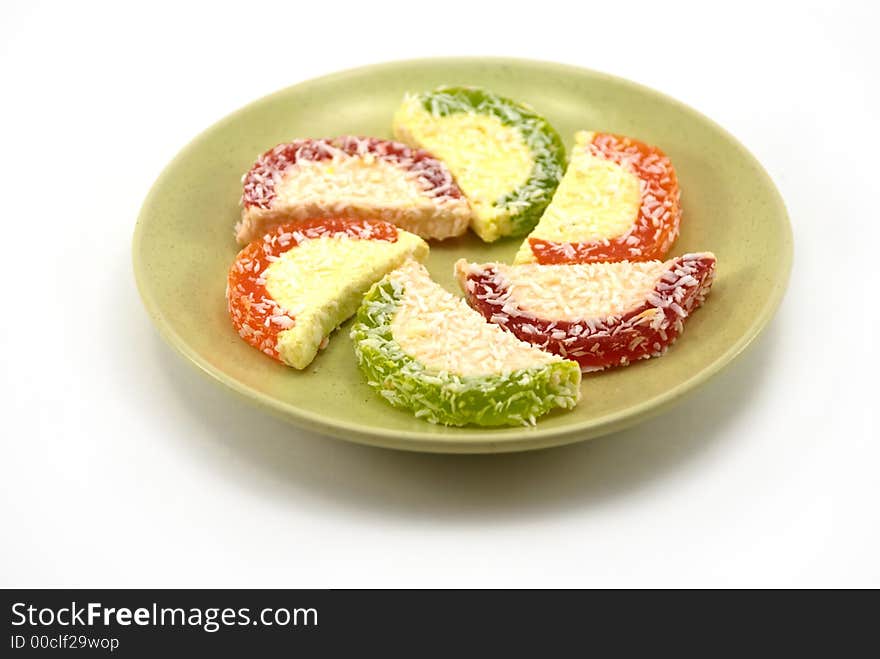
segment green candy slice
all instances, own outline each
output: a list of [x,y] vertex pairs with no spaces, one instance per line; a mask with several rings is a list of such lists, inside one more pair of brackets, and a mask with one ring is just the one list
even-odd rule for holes
[[468,307],[465,301],[454,296],[432,281],[423,266],[411,261],[375,284],[364,298],[351,331],[358,363],[368,382],[390,405],[410,410],[418,417],[433,423],[456,426],[471,424],[486,426],[534,424],[536,418],[556,408],[572,409],[579,399],[581,374],[577,363],[543,352],[519,340]]
[[531,108],[483,89],[470,87],[442,87],[430,92],[406,96],[394,117],[393,129],[396,139],[426,150],[445,162],[470,202],[473,211],[471,227],[483,241],[491,242],[501,237],[525,235],[532,230],[550,201],[563,175],[565,163],[565,151],[560,137],[548,122]]

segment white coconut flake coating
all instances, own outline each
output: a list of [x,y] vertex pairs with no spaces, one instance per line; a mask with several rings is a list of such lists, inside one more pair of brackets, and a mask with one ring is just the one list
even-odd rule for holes
[[287,169],[276,186],[276,203],[287,205],[302,204],[319,204],[333,197],[340,206],[378,204],[391,207],[433,206],[435,202],[432,196],[413,183],[412,173],[386,161],[368,154],[362,158],[342,157],[321,161],[302,161]]
[[[620,315],[644,301],[653,290],[658,279],[667,268],[666,263],[659,261],[588,264],[554,265],[527,264],[516,266],[493,264],[500,285],[506,292],[511,302],[522,311],[540,318],[575,321],[587,318]],[[468,268],[475,272],[481,267],[475,264],[467,266],[462,262],[461,268]]]
[[446,166],[428,153],[399,143],[371,138],[348,136],[334,139],[305,139],[279,145],[260,156],[243,180],[242,217],[235,230],[239,243],[252,240],[276,223],[331,217],[347,217],[353,219],[378,219],[390,222],[424,238],[443,239],[464,233],[471,218],[471,209]]
[[431,280],[426,270],[416,262],[410,262],[390,275],[393,281],[405,286],[405,292],[392,325],[393,336],[405,353],[434,371],[466,376],[498,375],[560,361],[559,357],[545,353],[519,340],[496,325],[487,322],[480,314],[469,307],[464,299],[456,297]]

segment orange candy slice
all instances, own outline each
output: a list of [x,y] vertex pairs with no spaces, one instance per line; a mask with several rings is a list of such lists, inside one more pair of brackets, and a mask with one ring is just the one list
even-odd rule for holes
[[516,263],[558,264],[629,260],[641,261],[663,258],[678,235],[681,214],[679,185],[675,171],[668,157],[658,148],[629,137],[603,133],[579,132],[568,170],[550,205],[536,228],[526,240],[517,256]]

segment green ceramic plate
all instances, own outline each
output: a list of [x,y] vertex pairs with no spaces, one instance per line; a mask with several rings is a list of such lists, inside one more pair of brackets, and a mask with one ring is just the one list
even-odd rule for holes
[[[666,96],[624,80],[571,66],[512,59],[458,58],[396,62],[343,72],[293,86],[250,104],[210,128],[188,145],[165,169],[147,197],[137,222],[133,244],[134,271],[145,306],[164,338],[196,366],[237,393],[300,426],[353,441],[411,450],[444,452],[502,452],[546,447],[595,437],[639,422],[681,398],[731,361],[759,334],[777,308],[787,283],[792,256],[791,231],[783,201],[763,168],[733,137],[704,116]],[[705,306],[688,321],[683,337],[665,356],[583,379],[581,404],[573,411],[543,417],[534,428],[477,429],[436,427],[388,406],[363,382],[356,366],[346,324],[306,372],[296,372],[266,357],[240,340],[230,325],[224,302],[225,273],[237,250],[232,229],[239,212],[240,178],[261,151],[295,137],[323,137],[349,133],[390,137],[391,115],[406,90],[425,90],[441,84],[480,85],[531,104],[551,121],[570,146],[574,131],[586,128],[633,135],[662,147],[676,165],[682,187],[682,232],[671,254],[711,249],[718,256],[718,278]],[[435,279],[456,292],[451,265],[460,257],[483,261],[512,259],[520,241],[516,239],[486,245],[470,236],[432,245],[428,266]]]

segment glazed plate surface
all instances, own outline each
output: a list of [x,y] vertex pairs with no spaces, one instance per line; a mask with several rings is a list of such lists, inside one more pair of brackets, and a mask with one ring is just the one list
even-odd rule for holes
[[[443,58],[389,63],[347,71],[295,85],[250,104],[206,130],[178,154],[153,185],[137,221],[133,245],[134,272],[145,307],[165,340],[205,373],[251,401],[300,426],[345,439],[380,446],[435,452],[499,452],[541,448],[587,439],[635,424],[669,406],[724,367],[751,343],[774,314],[787,284],[792,258],[791,228],[781,196],[759,163],[734,138],[710,120],[677,101],[634,83],[588,70],[556,64],[513,59]],[[547,415],[535,427],[490,429],[434,427],[386,404],[364,382],[356,366],[347,322],[308,369],[300,373],[268,358],[239,339],[228,319],[224,296],[227,269],[238,250],[232,231],[239,214],[240,178],[261,151],[293,138],[359,134],[390,138],[391,116],[405,92],[426,90],[442,84],[482,86],[530,104],[551,121],[570,148],[575,130],[585,129],[627,134],[662,147],[677,169],[682,191],[682,231],[669,256],[692,251],[713,251],[718,259],[717,280],[705,305],[687,321],[683,335],[664,357],[601,373],[584,375],[581,401],[575,410]],[[458,259],[511,261],[522,239],[512,239],[486,245],[470,233],[463,238],[432,244],[427,266],[436,280],[457,293],[451,266]]]

